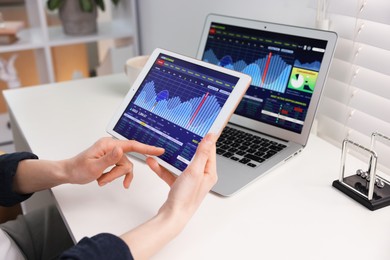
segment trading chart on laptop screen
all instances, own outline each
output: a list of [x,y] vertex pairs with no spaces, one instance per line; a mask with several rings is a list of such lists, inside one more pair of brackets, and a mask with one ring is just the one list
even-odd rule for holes
[[326,41],[253,29],[244,28],[222,24],[212,23],[209,32],[202,59],[205,61],[248,74],[252,77],[252,83],[246,94],[234,113],[242,116],[298,133],[301,133],[303,125],[314,89],[327,43]]

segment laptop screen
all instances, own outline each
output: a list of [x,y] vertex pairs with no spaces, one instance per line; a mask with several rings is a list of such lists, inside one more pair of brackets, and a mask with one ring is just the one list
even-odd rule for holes
[[327,41],[317,39],[247,28],[212,22],[209,29],[208,36],[203,53],[202,60],[211,63],[248,74],[252,77],[252,83],[236,110],[235,114],[300,134],[302,130],[325,52]]

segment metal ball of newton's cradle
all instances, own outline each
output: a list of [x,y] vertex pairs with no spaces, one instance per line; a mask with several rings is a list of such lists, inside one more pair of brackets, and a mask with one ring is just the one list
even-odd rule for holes
[[386,185],[385,184],[383,180],[378,178],[376,178],[375,183],[377,187],[382,188]]
[[366,179],[369,175],[367,172],[361,169],[358,169],[356,172],[356,173],[358,176],[362,176],[361,177]]
[[[358,169],[356,172],[357,175],[360,176],[368,181],[370,181],[370,176],[367,172],[362,170],[363,169]],[[384,181],[378,178],[376,178],[375,181],[375,185],[380,188],[383,188],[385,185]]]

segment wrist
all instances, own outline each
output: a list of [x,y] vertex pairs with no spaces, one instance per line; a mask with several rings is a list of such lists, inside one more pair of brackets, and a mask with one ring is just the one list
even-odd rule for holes
[[56,172],[54,173],[57,181],[58,183],[58,185],[72,183],[72,179],[69,173],[70,173],[69,168],[70,170],[69,161],[70,160],[59,160],[61,161],[56,161]]
[[155,217],[159,219],[161,221],[165,222],[166,225],[170,227],[172,231],[178,232],[179,234],[188,222],[190,218],[191,214],[189,214],[185,211],[184,210],[169,206],[165,203],[159,210],[157,215]]
[[64,173],[64,166],[62,162],[58,162],[41,160],[24,160],[19,163],[13,182],[13,190],[18,193],[23,194],[31,193],[42,190],[51,188],[61,184],[66,183],[66,177]]
[[163,205],[159,210],[159,211],[156,217],[159,217],[169,223],[174,223],[174,226],[182,228],[179,230],[183,229],[190,219],[192,215],[188,210],[188,209],[183,208],[175,207],[171,205],[166,202]]
[[145,223],[126,233],[121,236],[122,240],[128,245],[135,259],[148,259],[152,256],[173,239],[182,231],[189,219],[188,217],[181,212],[171,209],[164,205],[154,217]]

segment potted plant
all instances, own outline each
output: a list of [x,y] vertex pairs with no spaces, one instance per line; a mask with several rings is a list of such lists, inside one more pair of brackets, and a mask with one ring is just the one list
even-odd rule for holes
[[[105,11],[105,5],[104,0],[47,0],[47,8],[52,11],[59,9],[59,16],[62,23],[65,34],[74,35],[83,35],[92,34],[97,32],[97,8],[99,8],[103,11]],[[117,5],[120,0],[111,0],[114,5]]]

